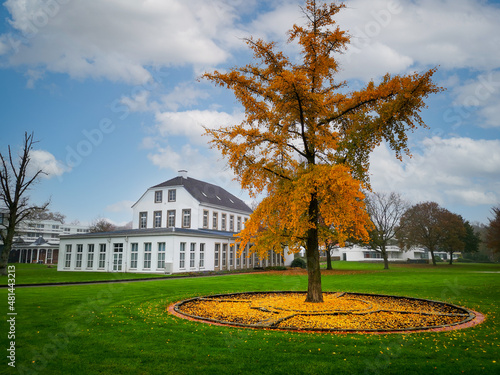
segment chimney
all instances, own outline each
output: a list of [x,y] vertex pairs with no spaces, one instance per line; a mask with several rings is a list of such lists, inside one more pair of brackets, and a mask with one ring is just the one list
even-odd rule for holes
[[187,173],[187,170],[179,170],[178,172],[178,176],[183,178],[185,179],[189,178],[187,176],[188,171]]

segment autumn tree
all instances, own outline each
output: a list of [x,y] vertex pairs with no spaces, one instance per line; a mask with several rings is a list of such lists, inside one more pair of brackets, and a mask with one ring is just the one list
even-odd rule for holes
[[500,206],[492,208],[492,210],[494,217],[491,219],[489,219],[489,224],[486,231],[486,246],[490,249],[497,253],[500,253]]
[[384,269],[389,269],[387,248],[391,241],[395,240],[398,233],[402,228],[400,225],[400,219],[409,207],[408,203],[404,200],[400,194],[394,192],[388,193],[377,192],[368,194],[366,201],[367,210],[374,225],[373,229],[369,233],[370,238],[369,245],[372,249],[381,253],[384,261]]
[[465,244],[463,240],[466,234],[462,218],[458,215],[452,213],[444,208],[439,206],[436,202],[425,202],[414,205],[405,212],[400,221],[401,228],[397,236],[401,247],[424,246],[430,252],[433,265],[436,265],[435,252],[439,250],[445,251],[449,253],[451,258],[454,251],[460,251],[464,249]]
[[441,237],[439,249],[448,253],[449,257],[449,264],[453,264],[453,254],[456,252],[462,252],[465,248],[465,244],[464,240],[466,235],[466,230],[463,219],[461,216],[444,209],[443,208],[439,218]]
[[307,0],[303,10],[305,25],[294,25],[288,33],[288,43],[298,43],[300,56],[289,57],[279,50],[277,43],[251,38],[245,40],[253,52],[255,62],[223,72],[206,73],[203,77],[220,86],[231,89],[245,111],[245,118],[241,123],[217,129],[206,129],[212,144],[222,152],[241,184],[253,197],[265,192],[265,196],[239,235],[240,250],[248,243],[253,243],[252,251],[264,256],[269,249],[281,253],[284,244],[290,252],[299,252],[300,246],[305,245],[308,271],[308,289],[306,302],[322,302],[322,294],[318,244],[322,241],[319,229],[321,219],[327,227],[334,229],[334,234],[340,243],[351,237],[367,240],[370,220],[365,208],[362,189],[368,186],[369,156],[373,149],[384,141],[393,149],[398,158],[409,151],[407,145],[407,132],[425,125],[419,113],[427,96],[441,90],[432,83],[433,68],[427,72],[392,76],[387,74],[377,83],[372,81],[358,91],[349,91],[346,82],[335,79],[340,67],[335,55],[345,51],[350,37],[335,24],[334,17],[345,5],[327,4],[313,0]]
[[25,133],[23,147],[17,156],[13,151],[9,145],[7,155],[0,153],[0,201],[5,208],[4,217],[0,224],[0,237],[4,245],[3,251],[0,256],[0,275],[7,275],[7,266],[9,254],[11,250],[16,228],[22,221],[31,217],[34,213],[45,211],[49,203],[47,202],[41,205],[32,205],[27,194],[30,189],[44,173],[42,170],[37,170],[31,173],[29,171],[31,160],[31,152],[36,142],[34,139],[34,134]]

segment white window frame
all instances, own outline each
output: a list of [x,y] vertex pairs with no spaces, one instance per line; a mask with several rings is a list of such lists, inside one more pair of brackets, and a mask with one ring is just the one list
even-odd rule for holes
[[159,242],[158,245],[158,249],[157,268],[160,269],[165,269],[165,263],[166,247],[166,243],[164,242]]
[[130,263],[130,268],[133,269],[137,269],[138,265],[138,243],[131,243],[131,248],[130,252],[131,256]]
[[162,203],[163,191],[161,190],[159,190],[154,192],[154,202],[157,203]]
[[143,269],[151,269],[151,262],[152,246],[151,242],[145,242],[144,245],[144,252]]

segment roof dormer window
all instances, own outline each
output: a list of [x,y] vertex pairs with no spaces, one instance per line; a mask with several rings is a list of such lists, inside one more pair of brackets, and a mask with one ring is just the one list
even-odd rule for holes
[[161,203],[162,201],[163,194],[162,196],[163,191],[159,190],[161,191],[155,191],[155,203]]

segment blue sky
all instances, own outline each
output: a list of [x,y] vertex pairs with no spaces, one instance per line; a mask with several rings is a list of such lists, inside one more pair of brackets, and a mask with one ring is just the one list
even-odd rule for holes
[[[37,143],[33,163],[49,173],[30,194],[34,202],[51,199],[51,209],[65,214],[68,221],[90,222],[98,217],[106,218],[119,225],[132,220],[130,207],[147,188],[176,176],[179,169],[187,169],[190,176],[220,185],[249,202],[247,194],[242,191],[217,151],[209,149],[201,125],[212,127],[236,123],[242,119],[241,108],[229,92],[197,79],[203,72],[249,63],[251,56],[242,39],[251,35],[277,41],[288,54],[295,55],[296,47],[286,44],[285,32],[295,23],[303,22],[298,0],[159,0],[155,1],[121,0],[7,0],[0,7],[0,150],[5,153],[7,145],[20,145],[25,131],[34,131]],[[409,137],[413,158],[398,162],[383,144],[374,151],[371,160],[371,180],[374,191],[398,191],[411,202],[434,201],[469,220],[487,223],[491,208],[500,202],[500,1],[460,0],[349,0],[336,20],[351,36],[351,46],[340,58],[342,69],[339,78],[349,80],[351,88],[360,87],[371,79],[377,81],[384,73],[403,74],[439,66],[435,81],[448,90],[430,98],[422,116],[430,129],[419,129]]]

